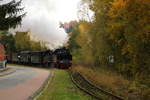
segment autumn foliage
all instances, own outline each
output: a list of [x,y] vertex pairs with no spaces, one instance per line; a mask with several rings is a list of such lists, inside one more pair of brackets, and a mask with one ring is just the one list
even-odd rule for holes
[[[80,15],[80,19],[79,24],[70,34],[71,37],[69,43],[69,48],[71,49],[73,56],[73,60],[74,64],[76,64],[88,67],[92,69],[99,69],[103,68],[111,70],[129,80],[132,80],[130,84],[132,88],[142,91],[140,94],[146,95],[138,99],[141,100],[147,100],[149,97],[143,91],[149,91],[147,88],[150,83],[150,56],[150,0],[82,0],[82,4],[86,3],[89,7],[87,8],[94,13],[93,17],[89,18],[89,14],[87,10],[81,10],[83,14]],[[80,48],[74,48],[76,44]],[[144,85],[137,85],[139,84],[146,84]],[[110,61],[110,57],[112,58]]]
[[[132,79],[145,84],[150,84],[149,77],[150,77],[149,72],[150,74],[150,40],[150,0],[82,0],[82,3],[87,3],[88,6],[89,4],[89,10],[95,13],[94,14],[93,16],[90,20],[85,19],[85,15],[89,15],[87,11],[83,12],[81,13],[85,13],[80,16],[80,18],[84,15],[82,19],[78,22],[79,24],[80,25],[75,28],[75,30],[70,33],[71,39],[70,37],[69,46],[72,51],[73,56],[74,54],[74,63],[86,66],[89,66],[93,68],[98,67],[102,67],[110,69],[129,79]],[[113,57],[114,62],[110,62],[110,57]],[[74,45],[78,46],[78,48],[74,48]]]

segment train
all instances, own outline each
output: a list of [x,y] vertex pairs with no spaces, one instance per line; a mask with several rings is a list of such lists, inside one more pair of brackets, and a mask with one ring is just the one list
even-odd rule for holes
[[57,49],[53,51],[49,50],[41,51],[23,51],[16,53],[12,53],[8,54],[6,58],[7,58],[8,63],[20,64],[25,65],[30,65],[48,67],[58,68],[63,69],[67,69],[71,67],[72,63],[72,56],[69,50],[70,49],[64,48],[59,48],[61,49]]
[[59,49],[56,49],[54,53],[54,62],[56,67],[59,68],[66,69],[64,68],[69,68],[72,64],[72,55],[70,53],[69,49],[63,48]]

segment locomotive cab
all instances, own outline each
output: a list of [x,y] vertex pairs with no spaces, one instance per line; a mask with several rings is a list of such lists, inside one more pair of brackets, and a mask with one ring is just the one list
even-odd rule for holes
[[69,69],[67,68],[71,67],[72,63],[72,57],[68,49],[62,48],[64,49],[59,49],[56,55],[56,59],[57,57],[56,62],[56,67],[62,69]]

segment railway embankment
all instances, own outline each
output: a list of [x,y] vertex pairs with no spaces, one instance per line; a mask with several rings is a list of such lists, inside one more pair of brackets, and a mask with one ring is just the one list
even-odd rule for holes
[[73,81],[77,86],[78,87],[87,93],[94,96],[95,98],[103,100],[150,100],[150,98],[148,94],[150,93],[150,89],[146,85],[135,83],[136,82],[132,80],[128,80],[114,72],[112,72],[112,71],[100,68],[96,69],[93,69],[85,67],[77,66],[75,66],[71,68],[71,72],[72,72],[71,76]]

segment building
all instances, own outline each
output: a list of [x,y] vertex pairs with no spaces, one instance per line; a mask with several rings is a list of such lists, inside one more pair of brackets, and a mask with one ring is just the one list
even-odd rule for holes
[[0,68],[5,68],[6,66],[5,53],[4,47],[0,42]]

